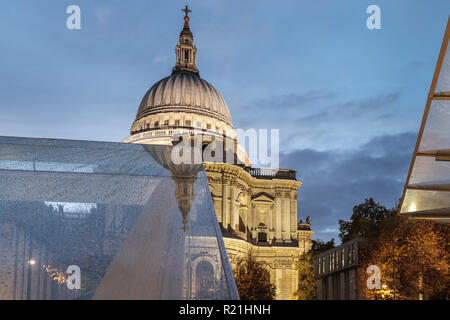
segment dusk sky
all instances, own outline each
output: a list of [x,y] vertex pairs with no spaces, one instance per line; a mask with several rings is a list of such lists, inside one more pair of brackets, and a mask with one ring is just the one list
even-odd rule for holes
[[[182,9],[187,3],[192,10],[190,24],[198,50],[197,63],[201,76],[217,88],[228,104],[235,128],[280,128],[280,166],[298,171],[297,178],[304,183],[299,190],[299,211],[301,220],[310,215],[315,239],[327,240],[338,237],[338,219],[349,219],[353,206],[370,197],[390,208],[401,196],[450,10],[450,0],[427,0],[366,1],[362,0],[205,1],[91,0],[56,1],[52,0],[28,1],[2,1],[0,8],[0,135],[108,141],[121,141],[127,137],[143,95],[155,82],[168,75],[175,63],[174,49],[183,24]],[[370,30],[366,27],[367,7],[373,3],[381,7],[381,30]],[[68,30],[66,9],[71,3],[81,7],[81,30]]]

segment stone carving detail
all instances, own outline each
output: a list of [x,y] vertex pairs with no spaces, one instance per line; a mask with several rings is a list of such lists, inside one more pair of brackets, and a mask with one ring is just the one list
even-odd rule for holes
[[292,265],[292,261],[289,259],[282,259],[276,258],[273,263],[274,268],[290,268]]
[[217,178],[208,176],[208,182],[210,183],[221,184],[223,180],[221,179],[223,178]]

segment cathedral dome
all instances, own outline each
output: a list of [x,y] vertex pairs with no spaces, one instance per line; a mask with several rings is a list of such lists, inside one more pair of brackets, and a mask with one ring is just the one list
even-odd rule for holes
[[144,96],[137,112],[136,120],[152,115],[167,112],[183,112],[212,117],[229,125],[232,126],[231,116],[227,105],[220,93],[209,83],[200,77],[197,73],[189,71],[174,71],[171,76],[164,78],[153,85]]
[[184,25],[175,48],[176,58],[176,63],[170,76],[164,78],[154,84],[146,93],[142,99],[137,112],[136,118],[131,127],[129,137],[122,142],[130,143],[172,145],[175,137],[182,135],[199,136],[206,137],[217,142],[222,141],[228,143],[225,147],[233,150],[239,159],[248,166],[251,166],[246,149],[237,142],[237,133],[233,126],[230,112],[226,103],[221,94],[208,82],[200,77],[196,63],[197,49],[194,43],[194,38],[189,26],[188,6],[181,11],[185,12]]

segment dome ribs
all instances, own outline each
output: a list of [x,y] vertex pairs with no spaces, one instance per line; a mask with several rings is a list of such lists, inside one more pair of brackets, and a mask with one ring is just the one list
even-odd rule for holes
[[202,95],[200,88],[199,90],[200,85],[200,82],[199,77],[193,77],[195,94],[195,98],[194,105],[197,107],[201,107],[201,93]]
[[185,93],[186,103],[186,105],[195,105],[191,102],[195,100],[191,98],[195,93],[193,89],[192,77],[188,76],[186,78],[186,87],[187,89]]
[[164,89],[164,93],[162,98],[163,100],[162,105],[170,105],[173,95],[173,84],[172,84],[174,80],[172,77],[169,77],[167,81]]
[[175,75],[174,80],[175,78],[172,91],[172,104],[175,105],[180,105],[181,103],[181,84],[182,78]]
[[189,113],[195,113],[210,116],[222,121],[232,126],[231,116],[225,101],[218,91],[208,82],[202,79],[198,74],[186,72],[175,72],[172,75],[161,80],[151,87],[144,96],[138,110],[136,120],[151,114],[157,114],[163,112],[168,112],[171,107],[178,107],[178,111],[184,110]]

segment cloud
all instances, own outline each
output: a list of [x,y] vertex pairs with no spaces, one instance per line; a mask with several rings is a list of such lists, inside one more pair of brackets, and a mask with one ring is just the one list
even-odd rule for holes
[[315,91],[309,91],[303,94],[292,94],[275,96],[268,99],[261,99],[256,101],[255,104],[259,109],[272,110],[279,107],[284,109],[297,108],[302,105],[311,104],[320,101],[325,101],[333,99],[339,95],[335,92],[322,90],[317,90]]
[[[357,111],[361,111],[370,112],[384,108],[390,106],[396,102],[401,97],[401,93],[399,91],[395,91],[385,94],[381,94],[374,96],[364,98],[360,99],[353,99],[346,102],[340,105],[339,106],[342,113],[342,109],[347,113],[351,113]],[[338,114],[337,110],[335,110],[334,114]]]
[[280,155],[281,167],[297,170],[297,179],[303,182],[299,190],[299,217],[304,220],[306,216],[310,216],[313,229],[316,233],[314,237],[326,240],[333,238],[338,238],[338,219],[346,219],[350,217],[353,206],[363,202],[365,198],[373,197],[374,199],[387,207],[392,207],[401,196],[417,135],[411,132],[392,135],[384,135],[376,137],[352,152],[338,150],[318,151],[310,149],[298,150]]
[[402,92],[398,90],[359,98],[344,99],[338,92],[323,90],[316,90],[297,95],[295,94],[275,96],[246,103],[233,118],[238,127],[249,128],[280,128],[280,149],[290,151],[300,147],[318,150],[328,150],[334,148],[354,149],[368,142],[374,136],[385,133],[397,133],[400,114],[395,107],[402,97]]

